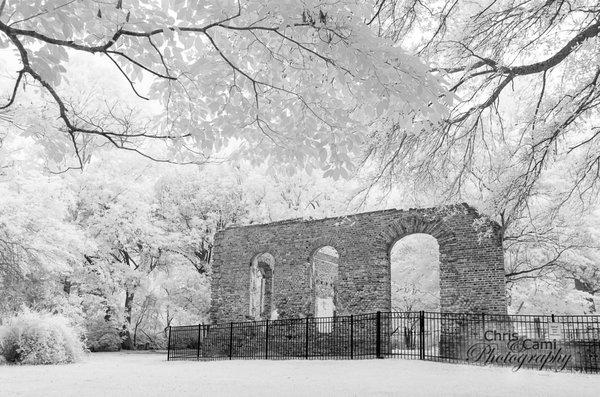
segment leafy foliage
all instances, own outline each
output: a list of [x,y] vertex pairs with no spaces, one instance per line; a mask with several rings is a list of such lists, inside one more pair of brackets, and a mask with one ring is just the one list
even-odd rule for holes
[[9,363],[28,364],[49,364],[70,363],[78,360],[83,356],[85,345],[82,339],[82,334],[81,330],[69,323],[68,319],[62,316],[36,312],[25,309],[20,313],[3,321],[4,325],[0,326],[0,353]]
[[600,99],[599,70],[593,60],[600,55],[600,8],[597,1],[495,1],[467,2],[453,1],[376,0],[376,12],[370,24],[378,27],[381,34],[395,41],[413,54],[418,54],[450,83],[449,90],[457,95],[450,114],[438,127],[420,135],[397,127],[374,135],[369,145],[369,164],[374,168],[374,180],[393,184],[400,180],[419,181],[415,188],[431,187],[445,199],[474,201],[469,197],[482,190],[490,216],[518,218],[549,183],[561,179],[553,185],[559,202],[597,202],[599,117]]
[[[367,132],[395,124],[418,130],[421,120],[437,121],[445,111],[446,97],[438,79],[429,74],[418,58],[407,54],[376,34],[363,22],[371,12],[370,5],[352,1],[325,3],[313,0],[295,1],[215,1],[177,0],[153,1],[131,0],[108,2],[76,1],[59,4],[43,0],[5,1],[0,14],[0,47],[11,51],[21,65],[13,71],[9,98],[0,111],[19,105],[17,95],[21,87],[32,84],[52,106],[47,121],[61,131],[61,140],[53,136],[53,153],[59,159],[67,154],[69,145],[77,158],[74,167],[82,167],[94,145],[107,144],[166,161],[203,161],[214,152],[234,144],[239,147],[235,154],[260,162],[323,168],[332,176],[348,175]],[[118,106],[107,96],[90,108],[76,93],[72,97],[64,93],[73,53],[85,54],[110,64],[113,70],[138,98],[159,108],[156,117],[148,120]],[[148,141],[166,142],[172,152],[161,157],[139,145]],[[30,121],[27,133],[47,140],[49,135],[40,133],[40,123]],[[58,116],[60,123],[50,121]]]

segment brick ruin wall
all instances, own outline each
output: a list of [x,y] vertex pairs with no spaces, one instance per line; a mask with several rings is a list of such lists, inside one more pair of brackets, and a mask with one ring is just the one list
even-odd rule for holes
[[280,318],[298,318],[314,316],[314,291],[311,285],[311,260],[318,249],[325,246],[333,246],[340,256],[336,286],[336,315],[357,314],[391,310],[391,274],[389,252],[394,243],[409,234],[422,233],[431,235],[438,240],[440,252],[440,290],[441,310],[451,312],[467,312],[506,313],[505,281],[502,244],[498,231],[498,225],[485,220],[472,207],[462,204],[453,206],[426,209],[388,210],[315,220],[291,220],[267,224],[230,228],[217,233],[212,264],[212,295],[211,320],[216,323],[248,320],[249,304],[250,267],[254,256],[269,252],[274,258],[272,304]]

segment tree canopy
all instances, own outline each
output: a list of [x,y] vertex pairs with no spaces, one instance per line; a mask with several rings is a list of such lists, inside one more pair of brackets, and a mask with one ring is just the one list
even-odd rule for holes
[[[120,0],[101,2],[91,0],[51,2],[40,0],[14,1],[2,0],[0,10],[0,48],[9,50],[18,60],[8,97],[0,107],[0,112],[17,106],[21,88],[32,84],[52,110],[47,116],[62,133],[55,146],[70,145],[78,168],[83,165],[92,147],[104,144],[138,152],[162,161],[189,162],[206,161],[213,153],[235,143],[236,153],[260,161],[322,168],[335,176],[345,176],[353,167],[353,156],[359,153],[367,131],[399,124],[411,129],[424,120],[436,121],[444,114],[447,97],[440,83],[417,57],[409,55],[386,39],[379,37],[365,22],[372,12],[371,5],[350,1],[326,3],[318,1],[274,1]],[[120,107],[109,97],[96,99],[92,109],[76,96],[65,95],[66,78],[70,67],[69,58],[75,53],[84,53],[111,64],[140,99],[158,103],[159,109],[150,121]],[[139,146],[149,140],[166,142],[170,152],[160,156]]]
[[497,207],[490,212],[516,218],[549,180],[563,179],[555,187],[562,196],[559,203],[574,199],[596,199],[600,160],[598,156],[600,88],[600,7],[597,1],[548,0],[463,2],[452,0],[376,0],[376,14],[369,22],[383,36],[393,40],[413,54],[417,54],[436,71],[444,76],[455,99],[449,114],[442,123],[423,134],[413,134],[401,128],[382,131],[371,140],[369,156],[376,166],[377,181],[393,182],[403,177],[418,178],[423,186],[435,184],[438,192],[442,190],[447,197],[467,196],[473,190],[487,191]]

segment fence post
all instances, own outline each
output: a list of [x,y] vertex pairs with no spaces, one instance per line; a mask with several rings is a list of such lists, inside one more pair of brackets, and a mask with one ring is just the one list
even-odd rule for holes
[[419,359],[421,360],[425,360],[425,318],[424,311],[419,311]]
[[354,348],[353,341],[354,337],[353,320],[353,315],[350,315],[350,353],[351,359],[354,359]]
[[267,318],[265,324],[266,328],[265,333],[265,359],[268,359],[269,338],[269,321]]
[[307,315],[305,325],[305,359],[308,359],[309,355],[309,318]]
[[200,354],[200,347],[201,333],[202,327],[201,329],[201,324],[198,324],[198,330],[197,347],[197,360],[199,360]]
[[170,359],[171,351],[171,326],[169,326],[168,337],[168,341],[167,352],[168,350],[167,361],[171,360]]
[[485,313],[483,312],[481,313],[482,319],[482,331],[481,340],[484,340],[485,336],[486,329],[485,326]]
[[381,358],[381,312],[377,310],[376,317],[376,358]]
[[483,312],[481,313],[482,317],[482,328],[485,333],[485,312]]
[[230,322],[230,328],[229,347],[229,357],[230,361],[232,359],[233,347],[233,322]]

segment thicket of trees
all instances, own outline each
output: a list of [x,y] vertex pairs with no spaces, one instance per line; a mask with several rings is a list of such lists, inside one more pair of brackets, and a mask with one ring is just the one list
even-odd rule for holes
[[300,216],[321,216],[343,210],[343,200],[334,184],[300,175],[290,179],[264,175],[262,170],[224,165],[200,168],[193,166],[173,169],[130,154],[109,152],[90,162],[84,172],[53,175],[31,166],[30,157],[35,154],[29,141],[19,143],[5,142],[2,152],[11,162],[4,165],[0,186],[0,314],[7,315],[26,307],[65,314],[86,328],[89,348],[100,350],[164,345],[166,327],[170,325],[207,322],[210,302],[210,259],[213,237],[216,231],[231,225],[271,221]]

